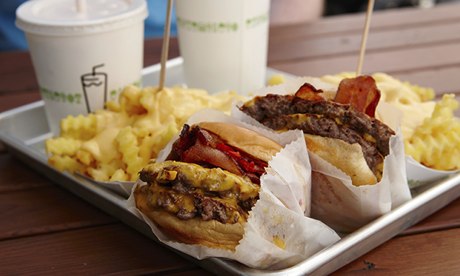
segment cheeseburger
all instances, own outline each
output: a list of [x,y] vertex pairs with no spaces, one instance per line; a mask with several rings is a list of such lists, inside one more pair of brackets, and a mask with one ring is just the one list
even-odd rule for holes
[[271,94],[256,97],[239,107],[242,111],[266,126],[277,131],[284,131],[292,129],[300,129],[304,132],[308,149],[350,176],[354,185],[376,184],[382,177],[384,157],[389,154],[389,141],[391,136],[395,134],[389,127],[373,117],[380,95],[374,80],[366,75],[352,79],[347,79],[342,81],[333,99],[327,99],[322,96],[322,91],[315,88],[309,84],[305,84],[293,95],[283,95]]
[[174,142],[172,149],[166,161],[148,164],[140,173],[140,177],[147,185],[137,187],[134,192],[134,196],[137,208],[156,224],[166,235],[178,241],[191,244],[198,244],[210,247],[234,250],[243,236],[245,223],[252,208],[258,199],[260,178],[264,173],[270,159],[281,150],[281,146],[275,142],[250,130],[232,124],[207,122],[191,126],[185,125],[180,134],[179,139]]

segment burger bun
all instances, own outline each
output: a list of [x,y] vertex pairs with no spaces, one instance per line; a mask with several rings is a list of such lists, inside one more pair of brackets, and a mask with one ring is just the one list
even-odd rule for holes
[[305,138],[308,150],[317,155],[324,160],[333,165],[351,177],[352,183],[356,186],[376,184],[377,182],[377,178],[368,165],[364,157],[362,149],[360,145],[356,143],[355,144],[351,144],[339,139],[324,137],[315,135],[305,134]]

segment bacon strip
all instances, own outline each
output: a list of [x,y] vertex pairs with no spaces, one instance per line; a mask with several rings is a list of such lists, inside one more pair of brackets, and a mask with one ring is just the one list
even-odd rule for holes
[[321,94],[323,91],[319,89],[317,89],[312,85],[308,83],[304,83],[297,91],[295,94],[295,96],[301,98],[305,100],[316,101],[321,100],[325,100]]
[[200,143],[196,143],[182,154],[181,161],[189,163],[201,164],[215,167],[219,167],[232,173],[239,175],[241,175],[241,170],[233,160],[227,155],[223,152],[219,150],[206,145]]
[[217,144],[218,149],[226,153],[230,157],[235,160],[240,167],[247,173],[252,173],[257,175],[260,177],[265,171],[265,167],[267,167],[267,163],[264,161],[252,158],[235,148],[228,145],[224,143]]
[[359,76],[355,78],[345,79],[340,82],[338,90],[334,100],[336,102],[344,104],[349,104],[359,111],[363,112],[371,117],[375,117],[375,111],[379,101],[380,97],[380,92],[377,87],[374,79],[370,76]]
[[184,125],[179,138],[174,144],[171,152],[166,160],[172,160],[198,164],[210,167],[218,167],[238,175],[249,177],[253,183],[260,183],[260,176],[265,172],[266,162],[258,160],[234,147],[228,145],[217,135],[197,126],[191,128],[187,125]]

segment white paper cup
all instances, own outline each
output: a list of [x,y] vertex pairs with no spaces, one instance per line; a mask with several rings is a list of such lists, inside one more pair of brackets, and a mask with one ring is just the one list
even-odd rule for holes
[[227,90],[235,90],[241,93],[246,93],[264,86],[267,62],[268,33],[270,0],[180,0],[176,0],[176,11],[180,52],[184,60],[184,73],[186,84],[190,87],[205,89],[212,93]]
[[141,82],[141,72],[143,65],[144,20],[147,16],[147,8],[145,0],[91,0],[86,2],[85,12],[77,12],[76,0],[41,0],[39,1],[29,1],[21,5],[16,12],[17,20],[16,25],[25,32],[42,97],[45,103],[45,108],[51,131],[55,134],[59,134],[59,126],[60,120],[68,115],[86,114],[103,108],[106,100],[116,100],[120,91],[128,84],[137,84]]

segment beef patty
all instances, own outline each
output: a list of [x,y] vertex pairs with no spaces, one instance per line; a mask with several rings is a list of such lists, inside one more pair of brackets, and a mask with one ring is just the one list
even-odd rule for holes
[[389,139],[395,132],[378,120],[356,110],[351,106],[330,101],[322,100],[308,100],[292,95],[285,95],[269,94],[265,96],[257,97],[241,106],[240,110],[252,117],[269,128],[279,131],[293,129],[301,129],[304,133],[343,140],[351,144],[358,143],[362,148],[364,156],[369,167],[375,172],[378,168],[379,164],[383,164],[383,159],[389,152]]

